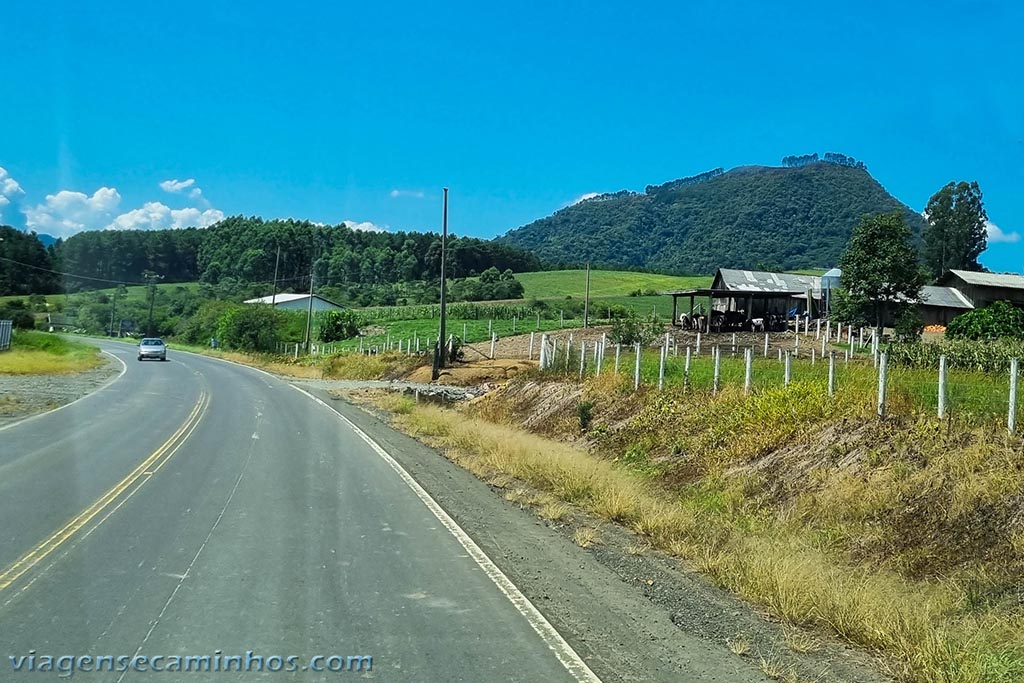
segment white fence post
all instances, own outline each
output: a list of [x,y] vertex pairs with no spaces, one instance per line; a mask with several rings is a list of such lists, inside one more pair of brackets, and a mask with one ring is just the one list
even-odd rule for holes
[[765,332],[764,345],[764,357],[766,358],[768,357],[769,345],[769,333]]
[[684,389],[688,389],[690,382],[691,356],[691,347],[687,346],[686,348],[684,370]]
[[816,351],[812,346],[811,353],[811,366],[815,365],[816,361]]
[[791,361],[792,355],[787,351],[785,355],[784,362],[784,386],[789,386],[791,382],[792,374]]
[[859,327],[859,339],[858,344],[859,348],[863,349],[864,345],[864,331],[863,327]]
[[878,397],[877,413],[880,418],[885,418],[886,410],[887,374],[887,353],[881,353],[879,358],[878,389]]
[[570,366],[570,360],[572,343],[573,339],[571,334],[570,334],[566,344],[566,355],[565,370],[568,371]]
[[778,351],[778,359],[781,363],[783,359],[783,351],[780,347],[777,351]]
[[660,392],[664,387],[664,380],[666,359],[668,350],[667,344],[662,346],[660,356],[659,371],[658,388]]
[[596,376],[600,376],[602,368],[604,356],[604,336],[598,344],[596,356],[596,367],[595,372]]
[[614,370],[617,375],[619,372],[620,366],[621,344],[617,343],[615,347],[615,357]]
[[528,352],[528,360],[532,360],[532,357],[534,345],[534,340],[535,332],[531,331]]
[[713,359],[713,394],[717,394],[719,389],[720,381],[720,364],[721,356],[719,347],[715,346],[712,351]]
[[1011,359],[1010,370],[1011,374],[1010,381],[1008,415],[1008,431],[1011,435],[1015,433],[1017,408],[1019,363],[1017,358]]
[[701,332],[697,331],[696,340],[695,354],[700,356],[701,345],[701,341],[702,337]]
[[938,396],[938,402],[937,415],[940,420],[944,418],[946,413],[947,381],[947,359],[946,355],[941,355],[939,361]]
[[586,342],[581,340],[580,349],[579,379],[582,380],[584,374],[586,358]]
[[634,390],[638,389],[640,381],[641,353],[641,344],[637,342],[636,347],[636,357],[635,361],[634,382]]
[[828,379],[828,396],[834,396],[836,387],[835,358],[835,353],[833,352],[829,354]]
[[542,334],[540,342],[539,367],[541,369],[545,369],[546,354],[547,338],[547,334]]
[[799,355],[800,343],[800,337],[798,333],[795,337],[795,345],[793,353],[794,357]]
[[816,340],[820,339],[821,333],[821,319],[819,318],[817,319],[816,320],[816,333],[815,338]]
[[491,338],[490,355],[491,359],[494,359],[495,355],[495,347],[497,339],[496,333],[492,332]]
[[745,350],[745,367],[744,390],[744,394],[749,394],[752,386],[752,367],[753,349],[751,348]]

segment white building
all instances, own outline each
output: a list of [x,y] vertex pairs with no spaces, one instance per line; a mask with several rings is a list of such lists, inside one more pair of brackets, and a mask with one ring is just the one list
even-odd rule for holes
[[[300,311],[308,311],[310,294],[284,293],[279,293],[275,295],[245,300],[246,304],[273,304],[275,308],[283,310]],[[338,310],[344,310],[343,307],[318,295],[313,295],[313,311]]]

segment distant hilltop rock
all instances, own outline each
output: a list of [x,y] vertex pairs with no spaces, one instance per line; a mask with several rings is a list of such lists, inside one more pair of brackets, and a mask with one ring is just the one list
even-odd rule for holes
[[643,194],[626,190],[591,197],[505,234],[500,240],[527,250],[549,263],[592,263],[611,266],[649,268],[667,272],[708,273],[719,267],[776,269],[785,270],[834,266],[859,218],[865,214],[902,210],[915,234],[924,226],[920,215],[892,196],[869,174],[864,163],[845,155],[829,152],[822,161],[816,154],[784,158],[784,167],[742,166],[725,172],[720,168],[647,188]]

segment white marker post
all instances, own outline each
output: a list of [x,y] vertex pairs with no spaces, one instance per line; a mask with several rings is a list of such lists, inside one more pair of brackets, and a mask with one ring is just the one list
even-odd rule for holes
[[713,394],[717,394],[719,389],[720,381],[720,364],[721,356],[719,347],[715,346],[713,349],[712,356],[713,354]]
[[634,390],[639,389],[640,379],[641,355],[641,344],[637,342],[636,347],[636,353],[634,377]]
[[691,356],[691,347],[687,346],[686,348],[684,370],[684,389],[688,389],[690,382]]
[[884,419],[886,412],[887,371],[887,353],[881,353],[879,359],[879,365],[877,399],[877,413],[880,419]]
[[745,394],[749,395],[752,387],[752,367],[753,349],[745,349],[745,366],[744,389]]
[[941,355],[939,361],[938,396],[938,400],[937,415],[940,420],[944,418],[946,413],[947,381],[947,359],[946,355]]

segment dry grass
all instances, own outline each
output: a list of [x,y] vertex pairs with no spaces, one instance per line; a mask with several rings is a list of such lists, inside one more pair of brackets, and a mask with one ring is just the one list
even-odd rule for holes
[[598,542],[598,533],[596,529],[585,527],[578,527],[573,534],[573,541],[580,547],[586,549]]
[[12,375],[61,374],[72,374],[98,367],[103,361],[97,348],[75,340],[71,340],[48,333],[31,331],[15,331],[11,349],[0,353],[0,374]]
[[741,657],[746,655],[750,652],[751,648],[749,640],[742,636],[736,636],[738,637],[726,639],[726,644],[728,648],[733,654]]
[[821,641],[805,630],[789,627],[784,630],[784,642],[789,649],[795,652],[802,653],[806,653],[818,651],[821,647]]
[[551,521],[560,521],[568,518],[571,511],[571,507],[565,503],[554,500],[547,500],[540,507],[538,514],[542,517]]
[[[585,510],[620,523],[637,533],[651,546],[688,559],[732,591],[771,610],[793,624],[823,627],[866,647],[888,653],[897,676],[917,682],[1009,683],[1024,678],[1024,618],[1014,613],[965,614],[965,590],[955,582],[915,581],[890,571],[850,563],[832,553],[788,515],[774,519],[752,513],[742,501],[759,495],[751,479],[733,487],[691,486],[674,495],[613,463],[573,446],[431,406],[419,406],[395,420],[409,432],[447,448],[451,458],[484,479],[500,471]],[[579,529],[574,539],[582,548],[594,542],[594,529]],[[985,491],[972,487],[959,493],[962,500],[985,495]],[[788,673],[768,659],[767,664],[779,679]],[[795,402],[787,402],[791,409],[801,410]]]

